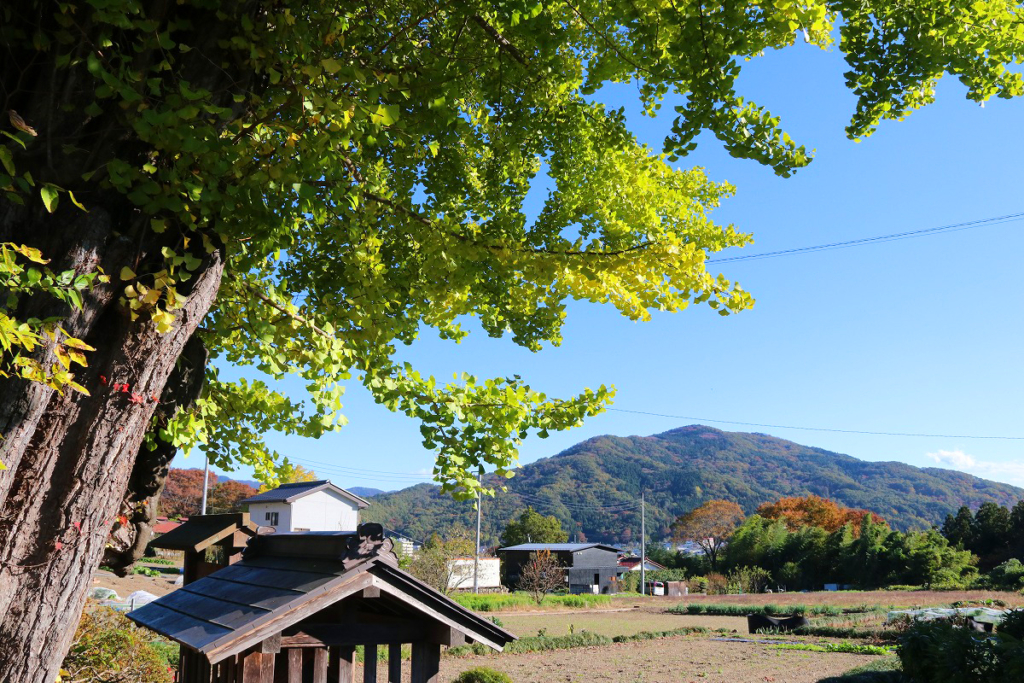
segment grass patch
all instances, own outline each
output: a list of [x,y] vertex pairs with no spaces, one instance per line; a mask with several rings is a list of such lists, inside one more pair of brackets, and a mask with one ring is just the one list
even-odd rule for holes
[[633,642],[651,640],[679,636],[683,636],[690,635],[695,633],[706,634],[710,633],[709,629],[702,627],[684,627],[684,628],[662,631],[642,631],[638,633],[630,635],[619,635],[612,638],[612,641],[617,643],[626,642]]
[[[507,644],[501,654],[517,654],[582,647],[606,645],[610,644],[614,641],[607,636],[586,631],[563,636],[543,636],[525,637]],[[470,645],[453,647],[446,650],[446,654],[450,656],[483,655],[495,653],[488,647],[478,643]]]
[[817,683],[904,683],[905,680],[898,657],[887,657],[852,669],[839,676],[822,679]]
[[720,604],[695,602],[670,607],[666,611],[676,614],[728,616],[744,616],[751,614],[769,616],[838,616],[850,614],[861,614],[873,612],[884,612],[886,608],[863,605],[842,607],[830,605],[784,605],[766,604],[762,605]]
[[898,638],[898,633],[892,630],[882,629],[869,629],[852,627],[818,626],[811,625],[807,627],[802,627],[791,632],[795,635],[799,635],[819,637],[871,640],[894,641]]
[[792,650],[798,650],[831,653],[844,653],[888,656],[893,654],[892,648],[871,645],[857,644],[843,641],[838,643],[811,644],[809,643],[768,645],[771,649]]
[[[538,605],[529,594],[516,592],[500,594],[458,594],[451,596],[455,601],[464,607],[478,612],[487,612],[534,608]],[[539,607],[556,607],[575,609],[584,609],[611,605],[611,599],[610,595],[593,595],[587,594],[571,595],[546,595]]]

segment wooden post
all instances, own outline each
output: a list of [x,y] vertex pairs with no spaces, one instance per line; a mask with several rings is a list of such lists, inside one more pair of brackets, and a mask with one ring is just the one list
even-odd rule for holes
[[354,646],[334,646],[329,649],[330,659],[327,675],[327,681],[330,683],[354,683],[355,677]]
[[314,649],[313,664],[313,676],[312,683],[327,683],[328,665],[328,649],[321,647]]
[[263,654],[259,652],[249,652],[244,657],[242,665],[242,675],[240,683],[262,683],[262,664]]
[[288,659],[287,672],[288,672],[287,683],[302,683],[303,665],[303,650],[298,648],[293,648],[287,651],[288,655]]
[[388,683],[401,683],[401,643],[392,643],[388,645]]
[[412,646],[411,679],[412,683],[437,683],[440,663],[440,645],[435,643],[415,642]]
[[376,683],[377,679],[377,654],[378,648],[376,643],[364,645],[364,671],[363,679],[364,683]]

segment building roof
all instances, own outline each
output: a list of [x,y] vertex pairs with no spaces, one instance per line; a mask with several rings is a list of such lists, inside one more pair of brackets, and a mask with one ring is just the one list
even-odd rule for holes
[[225,514],[198,516],[193,517],[150,542],[151,547],[176,550],[199,552],[237,532],[241,532],[247,536],[255,536],[258,525],[252,522],[248,513]]
[[357,505],[361,510],[369,506],[369,502],[362,498],[350,492],[335,485],[328,480],[282,484],[274,489],[249,497],[239,502],[244,503],[264,503],[279,502],[290,503],[300,498],[322,490],[330,490],[350,500]]
[[[623,557],[619,558],[618,563],[619,567],[631,568],[640,566],[641,558],[636,556],[630,556],[628,557]],[[659,570],[664,570],[665,567],[647,557],[645,564],[646,567],[650,567]]]
[[[309,621],[348,597],[350,621],[334,626],[351,627],[359,643],[394,642],[396,637],[380,624],[400,623],[424,629],[440,627],[465,636],[468,642],[479,642],[498,650],[517,637],[465,608],[400,569],[390,539],[385,540],[379,524],[363,524],[357,532],[280,533],[255,536],[246,549],[241,560],[127,614],[130,619],[205,655],[214,664],[279,634],[286,636],[325,627]],[[370,591],[377,597],[363,598]]]
[[497,552],[512,551],[533,551],[546,550],[554,552],[576,552],[591,548],[599,548],[610,551],[618,552],[622,552],[620,549],[606,544],[598,543],[554,543],[550,544],[540,543],[528,543],[509,547],[499,548]]
[[158,534],[165,534],[180,526],[183,522],[174,521],[170,521],[166,519],[158,520],[157,523],[152,526],[153,533]]

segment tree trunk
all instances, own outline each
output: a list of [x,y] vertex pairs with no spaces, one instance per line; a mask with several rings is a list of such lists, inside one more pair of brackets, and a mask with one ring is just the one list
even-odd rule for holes
[[[117,299],[117,285],[100,285],[87,297],[82,311],[65,318],[64,328],[98,349],[89,355],[90,366],[75,378],[91,392],[91,397],[69,391],[63,395],[16,379],[0,382],[0,406],[4,406],[3,459],[10,469],[0,472],[0,681],[7,683],[53,683],[73,635],[73,627],[85,601],[93,570],[103,554],[112,520],[117,513],[142,442],[176,362],[211,305],[220,283],[224,263],[220,251],[210,255],[194,278],[174,330],[161,335],[152,323],[133,322]],[[92,206],[90,214],[66,210],[60,233],[89,234],[93,239],[81,241],[62,262],[83,268],[101,265],[108,274],[134,262],[138,252],[126,248],[103,209]],[[38,217],[23,208],[0,205],[0,236],[30,237]],[[114,389],[114,383],[128,386],[127,391]]]

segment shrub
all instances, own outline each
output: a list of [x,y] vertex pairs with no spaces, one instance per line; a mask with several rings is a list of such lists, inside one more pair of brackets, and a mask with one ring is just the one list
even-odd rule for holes
[[708,594],[726,594],[728,589],[728,579],[723,575],[719,573],[711,573],[706,576],[707,585],[706,589]]
[[158,577],[162,575],[162,574],[159,570],[147,567],[137,565],[132,568],[132,574],[139,574],[151,577]]
[[1010,636],[1019,640],[1024,640],[1024,609],[1017,609],[1008,612],[998,626],[997,631],[1002,634]]
[[993,588],[1005,590],[1017,590],[1024,587],[1024,564],[1018,559],[1014,558],[1006,561],[992,569],[989,575],[989,579]]
[[513,683],[511,678],[506,674],[487,667],[478,667],[462,672],[459,676],[454,679],[452,683]]
[[[1005,631],[998,637],[990,637],[965,627],[965,619],[958,619],[920,622],[912,626],[900,639],[899,657],[906,677],[915,683],[931,683],[935,681],[946,683],[1004,683],[1008,681],[1021,680],[1024,675],[1024,643]],[[1011,631],[1016,627],[1011,621]]]
[[106,683],[172,683],[171,663],[176,663],[176,648],[161,640],[161,646],[154,647],[151,634],[137,627],[122,614],[108,608],[86,609],[79,623],[72,646],[61,667],[68,672],[70,681],[85,680]]

